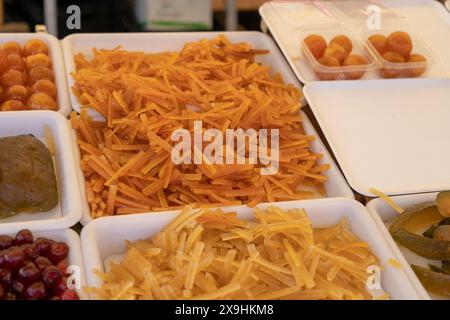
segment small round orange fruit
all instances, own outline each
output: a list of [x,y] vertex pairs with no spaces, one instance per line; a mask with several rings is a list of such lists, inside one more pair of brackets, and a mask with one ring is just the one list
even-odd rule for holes
[[326,48],[324,53],[324,57],[332,57],[339,61],[339,65],[346,57],[346,53],[345,49],[341,46],[336,44],[331,44]]
[[[381,71],[382,76],[385,78],[395,78],[403,74],[403,70],[402,69],[391,66],[391,67],[385,65],[385,66]],[[385,61],[392,63],[404,63],[405,61],[404,57],[399,53],[395,52],[388,51],[382,56]]]
[[2,48],[6,55],[15,54],[21,56],[23,55],[22,48],[20,44],[16,42],[12,41],[8,42],[7,42],[2,45]]
[[[320,80],[334,80],[338,78],[339,73],[330,71],[316,70],[315,72],[317,76]],[[326,67],[339,67],[340,65],[338,60],[332,57],[323,57],[317,60],[322,65]]]
[[346,56],[349,56],[351,53],[353,49],[353,45],[352,42],[347,36],[343,35],[339,35],[335,37],[330,41],[330,45],[331,45],[335,44],[340,46],[345,49]]
[[9,56],[2,50],[0,50],[0,73],[2,73],[7,70],[8,70],[9,66],[7,57]]
[[0,107],[0,110],[3,111],[17,111],[28,110],[30,109],[26,107],[23,102],[16,100],[9,100],[4,102],[3,102]]
[[[367,59],[363,56],[359,55],[349,55],[344,61],[342,65],[343,66],[360,66],[368,64],[368,63]],[[354,71],[349,71],[345,73],[346,79],[353,80],[359,79],[363,77],[365,73],[365,70],[356,70]]]
[[24,104],[27,100],[29,92],[28,90],[25,86],[21,85],[14,85],[5,90],[4,96],[5,100],[17,100],[23,102]]
[[25,74],[20,71],[11,69],[6,71],[1,74],[0,79],[0,83],[3,87],[4,88],[8,88],[14,85],[24,85],[26,81],[26,77]]
[[46,79],[42,79],[37,81],[31,86],[30,91],[32,93],[36,93],[40,92],[45,93],[52,97],[52,98],[56,99],[57,95],[57,90],[56,85],[51,81]]
[[54,81],[54,74],[52,70],[50,68],[42,66],[37,66],[33,68],[28,72],[30,84],[33,84],[39,80],[46,79],[52,81]]
[[322,36],[313,34],[308,36],[303,40],[303,41],[308,48],[312,54],[316,59],[320,59],[322,57],[327,46],[325,39]]
[[408,70],[408,74],[412,77],[418,77],[422,75],[427,69],[427,62],[426,58],[422,55],[418,54],[411,54],[407,60],[406,62],[411,63],[416,63],[412,69]]
[[52,97],[45,93],[40,92],[36,93],[35,93],[30,96],[27,102],[27,106],[33,110],[57,110],[57,106],[55,101]]
[[384,35],[380,34],[373,34],[375,35],[371,35],[368,39],[369,41],[377,51],[380,55],[384,55],[388,50],[387,49],[387,39]]
[[12,69],[20,71],[25,71],[25,63],[22,57],[16,54],[11,54],[7,56],[8,66],[9,69]]
[[397,31],[390,34],[387,39],[387,47],[388,51],[390,51],[395,52],[400,54],[405,58],[409,57],[410,54],[413,48],[413,46],[411,38],[409,34],[405,32],[401,31]]
[[28,41],[27,41],[24,46],[24,53],[26,57],[36,54],[41,53],[48,55],[49,50],[47,44],[41,40],[37,39],[32,39]]
[[46,55],[42,53],[38,53],[38,54],[31,55],[26,58],[26,66],[28,70],[30,70],[34,68],[34,67],[41,66],[49,68],[51,67],[51,62],[50,58]]

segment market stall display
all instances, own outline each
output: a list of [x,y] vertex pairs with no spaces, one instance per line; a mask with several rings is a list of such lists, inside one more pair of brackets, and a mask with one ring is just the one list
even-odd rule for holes
[[26,33],[22,34],[3,34],[0,38],[0,111],[54,110],[66,116],[70,113],[70,106],[68,98],[68,91],[64,74],[64,64],[62,56],[61,46],[56,38],[47,34],[35,33]]
[[[68,76],[76,94],[72,97],[78,107],[84,104],[108,117],[110,125],[99,122],[102,118],[99,113],[81,113],[79,117],[72,117],[72,126],[77,129],[82,163],[87,194],[91,208],[86,208],[84,222],[91,221],[92,201],[94,203],[94,218],[113,213],[144,212],[195,203],[213,206],[264,202],[316,197],[321,195],[353,197],[350,190],[343,184],[339,172],[332,162],[305,115],[299,116],[301,95],[291,84],[296,82],[273,43],[263,34],[251,33],[225,33],[226,38],[218,33],[205,33],[135,35],[121,39],[116,36],[95,36],[95,47],[103,46],[104,50],[91,55],[94,36],[84,35],[71,36],[65,39],[63,45],[66,58],[76,71]],[[266,179],[247,180],[246,176],[254,166],[196,166],[175,167],[171,162],[171,151],[170,136],[174,128],[182,127],[192,128],[192,122],[187,124],[187,120],[203,120],[203,127],[224,129],[238,127],[260,129],[265,124],[272,128],[278,128],[282,125],[280,144],[280,171],[286,178],[279,175],[270,176]],[[114,144],[127,144],[131,150],[113,148],[112,152],[98,147],[96,139],[104,139],[105,135],[113,126],[121,138],[132,128],[113,118],[121,116],[133,122],[136,142],[114,140]],[[111,166],[111,158],[94,164],[91,151],[96,150],[93,156],[101,156],[105,150],[110,155],[123,154],[127,160],[111,171],[99,179],[98,173],[93,175],[92,166],[86,165],[88,161],[99,170],[98,165]],[[95,80],[96,68],[103,64],[108,65],[111,58],[123,66],[119,71],[109,68],[101,77],[105,82]],[[148,47],[148,55],[144,55],[145,50],[131,52],[143,39],[161,41],[161,51]],[[107,212],[110,185],[121,176],[116,205]],[[124,77],[131,77],[127,83],[128,92],[121,90],[128,96],[122,97],[116,89],[123,88]],[[166,181],[156,175],[162,167],[173,179]],[[135,70],[120,74],[130,67],[128,55],[139,57],[133,60]],[[134,113],[133,96],[139,97],[141,105]],[[142,131],[142,121],[147,121],[152,130]],[[251,63],[253,49],[255,53],[270,52],[255,56],[255,61],[263,64]],[[146,59],[161,67],[156,68],[146,67]],[[141,71],[154,76],[150,82],[146,81]],[[114,108],[115,114],[108,113],[108,100]],[[199,50],[211,51],[210,57],[201,55]],[[88,140],[80,130],[86,130],[93,139]],[[206,95],[210,102],[206,103],[198,95]],[[233,92],[234,87],[242,93],[238,98]],[[301,171],[293,167],[294,163],[304,166]],[[231,180],[237,169],[245,170]],[[124,50],[107,51],[115,48],[121,44]],[[242,105],[241,97],[246,97],[248,105]],[[225,86],[223,80],[232,81],[233,85]],[[285,109],[278,103],[288,97],[282,104],[287,104]],[[216,186],[209,183],[220,177]],[[168,104],[179,105],[173,111]],[[283,148],[291,150],[283,156]],[[94,116],[94,123],[88,119],[89,115]],[[92,61],[82,57],[90,54]],[[256,99],[252,92],[258,87]],[[132,155],[143,158],[131,160]],[[133,177],[134,182],[123,183]],[[167,58],[171,62],[174,66],[167,65]],[[144,108],[144,101],[151,103]],[[302,160],[302,151],[307,161]],[[139,112],[146,115],[136,117]],[[114,83],[112,87],[104,83]],[[291,136],[295,132],[301,136]],[[320,188],[314,190],[314,184]],[[124,166],[128,160],[133,161]],[[133,168],[135,160],[137,168]]]
[[[88,287],[105,298],[136,298],[140,296],[158,298],[164,298],[164,294],[189,297],[202,297],[201,293],[207,291],[203,298],[258,298],[311,298],[371,298],[367,291],[348,285],[359,283],[359,275],[365,279],[367,275],[365,263],[382,266],[381,287],[370,292],[375,298],[418,299],[418,295],[402,270],[391,265],[389,261],[395,259],[370,217],[362,206],[353,200],[341,199],[322,199],[315,200],[284,202],[258,205],[256,209],[243,206],[222,208],[226,215],[214,210],[188,209],[182,212],[168,212],[96,219],[82,230],[82,243],[87,273]],[[342,241],[350,241],[356,246],[349,251],[358,252],[356,256],[348,252],[334,249]],[[167,283],[153,282],[157,277],[157,269],[166,273],[169,281],[174,273],[179,275]],[[173,245],[180,244],[180,255],[166,247],[164,239],[173,238]],[[134,275],[119,282],[124,269]],[[238,288],[247,284],[251,289],[248,296]],[[242,253],[232,257],[234,250],[227,250],[229,245]],[[168,253],[167,259],[158,260],[158,254]],[[297,270],[293,260],[297,258],[302,259]],[[210,237],[214,239],[215,246],[208,245]],[[320,257],[320,262],[316,265],[314,257]],[[173,263],[169,269],[166,264],[173,259]],[[253,220],[257,224],[250,224],[246,220]],[[103,279],[107,285],[102,289]],[[141,255],[145,250],[147,258]],[[188,254],[188,261],[182,258]],[[126,241],[134,243],[127,246]],[[230,273],[223,276],[222,271]],[[345,240],[340,238],[345,233]],[[259,276],[252,278],[253,273]]]
[[392,248],[402,266],[414,282],[422,287],[422,292],[427,292],[434,299],[449,299],[450,288],[449,283],[448,261],[449,257],[448,218],[448,207],[449,191],[444,192],[390,197],[398,206],[404,209],[403,213],[399,213],[380,199],[371,200],[367,205],[379,228]]

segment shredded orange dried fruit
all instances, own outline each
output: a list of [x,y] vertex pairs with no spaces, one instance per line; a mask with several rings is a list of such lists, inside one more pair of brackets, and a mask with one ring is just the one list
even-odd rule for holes
[[[81,165],[90,197],[88,197],[93,218],[109,215],[175,209],[188,205],[201,206],[216,206],[246,204],[253,206],[261,202],[316,198],[324,195],[325,172],[331,166],[320,162],[322,155],[311,151],[310,146],[315,137],[305,134],[300,115],[302,93],[298,88],[284,82],[279,74],[272,75],[269,67],[256,61],[255,56],[266,54],[266,50],[253,49],[248,43],[231,43],[224,35],[212,39],[188,43],[178,52],[147,53],[126,51],[119,47],[112,50],[93,50],[93,57],[89,59],[81,53],[75,56],[76,70],[73,74],[75,83],[72,89],[83,107],[79,115],[73,113],[70,118],[77,135],[77,140],[81,153]],[[270,177],[261,175],[262,164],[175,164],[171,161],[171,135],[174,130],[182,128],[192,131],[194,120],[202,120],[204,129],[215,128],[223,132],[227,129],[279,129],[280,160],[278,172]],[[89,108],[104,116],[103,120],[93,119],[86,113]]]

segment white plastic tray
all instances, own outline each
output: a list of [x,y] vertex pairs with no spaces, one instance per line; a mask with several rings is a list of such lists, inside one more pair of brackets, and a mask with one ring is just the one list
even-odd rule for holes
[[[272,205],[284,209],[305,208],[314,227],[325,227],[335,224],[345,217],[348,219],[352,232],[364,241],[368,243],[371,249],[378,257],[383,270],[381,278],[383,289],[389,294],[392,299],[421,299],[416,288],[410,281],[402,269],[394,268],[387,263],[388,259],[395,257],[368,213],[361,204],[353,200],[342,198],[283,202],[259,205],[258,208],[266,208]],[[101,280],[93,273],[94,269],[105,270],[105,261],[112,256],[125,253],[126,247],[126,240],[132,241],[149,238],[159,232],[176,216],[177,212],[161,212],[163,213],[147,214],[98,219],[88,224],[83,230],[81,235],[83,252],[86,269],[88,286],[101,286]],[[249,220],[253,217],[253,210],[245,206],[222,208],[226,211],[234,211],[238,213],[238,217]]]
[[55,84],[57,88],[57,103],[59,107],[58,112],[65,116],[69,116],[71,109],[69,99],[67,83],[66,82],[65,70],[63,56],[59,40],[54,36],[44,33],[0,33],[0,44],[10,41],[15,41],[23,46],[29,39],[38,39],[43,41],[49,46],[49,55],[51,59],[53,71],[55,76]]
[[450,117],[450,79],[400,79],[390,81],[388,86],[385,80],[374,80],[343,82],[312,82],[305,86],[304,93],[350,185],[359,193],[370,196],[369,188],[375,188],[391,195],[395,195],[438,191],[450,188],[450,148],[448,148],[450,137],[449,121]]
[[[69,247],[68,266],[75,266],[79,268],[80,273],[81,287],[85,286],[86,282],[86,279],[84,267],[83,257],[81,249],[81,244],[79,235],[74,231],[70,229],[47,231],[39,231],[35,232],[34,228],[30,225],[26,225],[20,228],[12,227],[6,230],[2,230],[0,234],[7,234],[11,236],[15,236],[17,232],[23,229],[28,229],[33,232],[34,240],[40,237],[44,237],[53,240],[66,243]],[[87,300],[87,294],[82,289],[76,290],[81,300]]]
[[[401,264],[405,272],[417,288],[419,288],[419,293],[424,297],[430,297],[434,299],[444,299],[444,298],[427,292],[420,282],[419,280],[410,266],[411,263],[428,268],[428,264],[436,262],[421,257],[402,246],[398,246],[391,236],[386,226],[399,214],[395,211],[380,198],[376,198],[367,203],[366,207],[370,212],[378,227],[387,242]],[[419,194],[400,196],[391,197],[400,207],[407,208],[418,204],[435,200],[437,193],[427,193],[425,194]]]
[[[443,5],[437,1],[421,0],[380,0],[379,2],[401,18],[398,22],[409,25],[411,32],[420,36],[434,52],[439,63],[434,64],[427,72],[426,77],[450,77],[450,47],[448,44],[448,36],[450,33],[450,15]],[[299,29],[289,24],[283,19],[273,10],[271,2],[267,2],[259,8],[259,12],[265,24],[270,31],[297,77],[302,83],[306,83],[317,80],[309,64],[303,57],[300,50],[300,38],[297,36]],[[375,79],[379,78],[378,74],[375,70],[367,74],[366,79]],[[360,24],[358,28],[350,19],[347,24],[355,30],[363,31]],[[332,1],[324,1],[328,6],[332,5]],[[311,33],[320,33],[316,27]],[[388,19],[390,24],[394,19]]]
[[[123,45],[126,50],[142,50],[150,52],[157,52],[167,50],[180,50],[185,43],[206,38],[212,38],[220,34],[225,34],[232,42],[248,42],[256,48],[262,48],[270,50],[270,54],[258,57],[258,61],[270,67],[272,72],[280,73],[286,83],[291,83],[301,88],[301,86],[282,56],[276,45],[271,38],[260,32],[195,32],[193,33],[166,33],[112,34],[79,34],[68,36],[63,41],[63,47],[67,70],[68,84],[72,86],[73,80],[69,73],[75,69],[73,56],[80,51],[89,55],[94,47],[105,49]],[[301,113],[306,134],[313,135],[317,138],[312,144],[312,151],[324,154],[323,158],[318,162],[322,164],[327,163],[331,164],[331,169],[324,174],[328,177],[325,188],[328,197],[341,197],[354,198],[353,193],[316,132],[306,115]],[[92,220],[85,195],[85,185],[83,173],[78,168],[78,174],[81,183],[83,202],[83,218],[81,222],[85,224]],[[80,106],[76,97],[71,93],[72,105],[75,111],[80,111]],[[79,152],[77,151],[76,160],[79,164]],[[78,146],[74,143],[74,148],[78,150]]]
[[80,220],[82,214],[79,181],[77,175],[79,164],[75,162],[74,158],[73,145],[70,140],[71,136],[71,131],[67,119],[57,112],[49,111],[32,111],[24,112],[19,111],[15,112],[0,112],[0,137],[12,136],[24,134],[31,134],[45,142],[44,126],[49,126],[55,143],[56,154],[54,158],[55,170],[58,185],[59,199],[58,205],[53,209],[47,212],[35,213],[23,213],[4,219],[0,219],[0,233],[12,229],[29,228],[33,230],[51,230],[67,228],[72,226]]

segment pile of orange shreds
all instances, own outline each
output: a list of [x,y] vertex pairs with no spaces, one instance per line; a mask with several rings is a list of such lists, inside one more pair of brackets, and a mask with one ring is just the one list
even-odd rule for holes
[[[253,207],[256,203],[310,198],[323,195],[325,178],[322,174],[330,165],[318,165],[317,161],[321,156],[310,151],[310,145],[314,138],[305,134],[299,113],[301,93],[295,86],[284,83],[280,75],[271,75],[269,67],[256,62],[254,56],[269,53],[265,50],[256,50],[246,43],[230,43],[224,35],[212,39],[186,44],[180,52],[147,53],[126,51],[120,48],[109,50],[93,50],[93,58],[89,61],[82,53],[76,56],[75,84],[72,90],[84,107],[79,115],[72,113],[71,118],[72,126],[76,131],[82,156],[81,165],[86,181],[87,196],[93,218],[107,215],[136,213],[158,210],[177,209],[188,204],[196,206],[214,206],[246,204]],[[272,176],[259,174],[263,164],[211,164],[173,165],[171,158],[172,143],[171,134],[175,129],[184,128],[193,132],[193,120],[202,120],[204,129],[217,128],[223,132],[227,129],[280,129],[280,161],[278,173]],[[87,109],[93,109],[104,117],[104,121],[94,121],[87,113]]]

